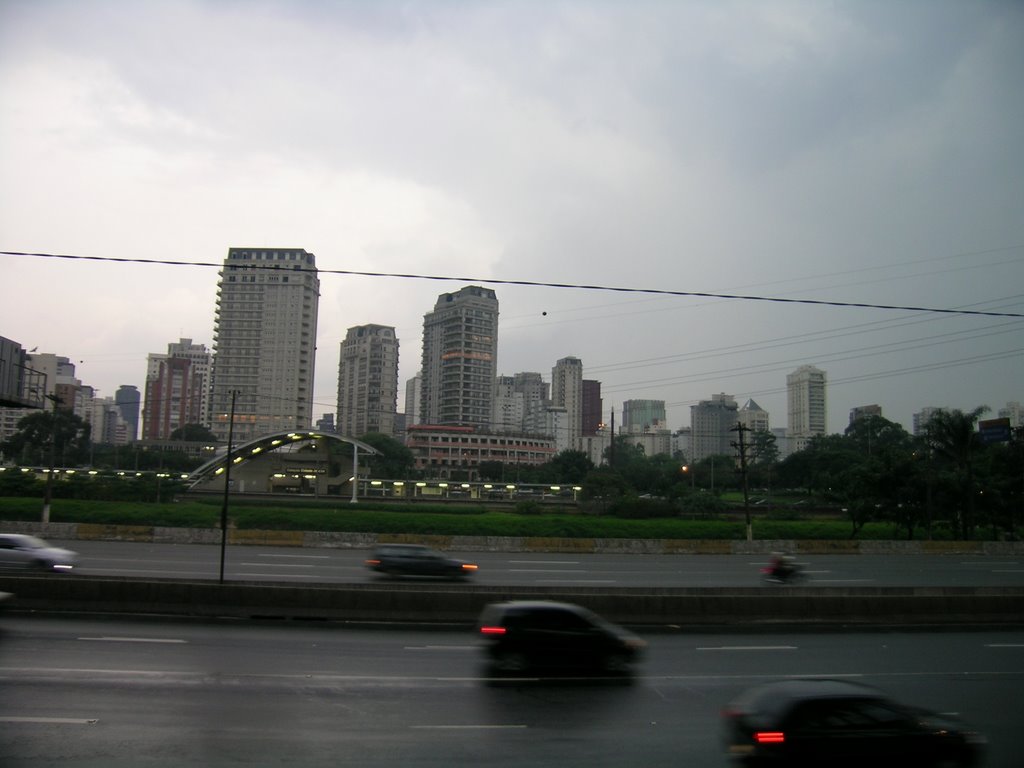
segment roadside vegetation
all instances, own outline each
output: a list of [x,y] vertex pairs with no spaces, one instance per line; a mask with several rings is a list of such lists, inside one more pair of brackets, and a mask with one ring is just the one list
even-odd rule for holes
[[[230,503],[229,525],[242,529],[307,530],[451,535],[622,538],[743,539],[748,514],[756,539],[905,539],[1017,540],[1024,524],[1024,433],[1018,428],[1009,442],[982,443],[976,424],[986,409],[939,411],[921,437],[910,436],[901,426],[876,416],[856,420],[843,434],[817,437],[803,450],[780,460],[772,433],[748,434],[742,472],[736,456],[716,455],[688,465],[684,456],[647,455],[621,435],[598,468],[581,452],[565,451],[538,468],[484,462],[476,469],[482,481],[572,485],[582,487],[577,504],[554,504],[533,500],[501,505],[461,501],[450,503],[365,501],[357,505],[272,496],[260,502],[236,500]],[[109,470],[95,475],[82,471],[53,483],[51,521],[219,528],[221,499],[191,497],[179,475],[154,471],[161,468],[185,473],[199,463],[177,451],[89,445],[87,424],[66,412],[30,414],[15,437],[1,445],[7,469],[0,472],[0,520],[39,520],[44,484],[34,473],[17,472],[17,466],[42,466],[52,450],[60,465]],[[371,478],[417,480],[410,452],[394,439],[373,433],[362,437],[381,452],[363,465]],[[127,463],[150,471],[111,473]],[[182,440],[196,437],[193,431],[182,430]]]

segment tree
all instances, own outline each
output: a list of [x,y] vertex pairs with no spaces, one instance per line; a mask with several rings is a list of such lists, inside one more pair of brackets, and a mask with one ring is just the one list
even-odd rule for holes
[[206,442],[217,443],[217,437],[206,427],[200,424],[185,424],[172,432],[169,438],[172,441]]
[[548,469],[547,476],[547,481],[556,483],[575,484],[581,483],[594,468],[594,464],[585,452],[574,450],[566,450],[559,453],[543,466]]
[[927,423],[925,428],[928,443],[938,458],[945,461],[954,474],[956,503],[955,516],[962,538],[968,539],[974,524],[974,461],[982,447],[975,428],[979,417],[989,410],[987,406],[980,406],[967,413],[954,409],[937,411]]
[[90,425],[80,417],[67,410],[58,409],[54,411],[40,411],[27,415],[18,421],[17,430],[2,446],[4,454],[23,464],[42,466],[49,465],[52,445],[54,461],[62,466],[79,466],[88,455],[89,445]]
[[372,475],[379,478],[406,478],[411,476],[415,462],[412,453],[405,445],[384,433],[366,433],[359,440],[378,450],[379,454],[369,456],[362,459],[370,468]]

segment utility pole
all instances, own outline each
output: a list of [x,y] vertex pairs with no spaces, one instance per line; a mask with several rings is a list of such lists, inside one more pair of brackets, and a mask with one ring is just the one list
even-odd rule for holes
[[221,538],[220,561],[219,581],[222,585],[224,581],[225,551],[226,547],[228,511],[230,487],[230,473],[232,462],[231,456],[233,439],[233,426],[237,390],[231,390],[231,405],[229,419],[228,439],[225,462],[225,481],[221,517]]
[[41,522],[44,526],[49,524],[52,498],[53,479],[55,472],[56,444],[58,430],[57,425],[57,411],[61,398],[54,394],[48,394],[44,397],[53,404],[51,415],[51,431],[49,451],[49,471],[46,478]]
[[738,441],[730,443],[733,448],[737,449],[740,462],[740,471],[742,479],[742,485],[744,500],[744,506],[746,521],[746,538],[748,542],[752,540],[752,526],[749,502],[748,477],[747,456],[747,446],[745,442],[744,435],[750,428],[738,421],[736,425],[729,431],[738,433]]

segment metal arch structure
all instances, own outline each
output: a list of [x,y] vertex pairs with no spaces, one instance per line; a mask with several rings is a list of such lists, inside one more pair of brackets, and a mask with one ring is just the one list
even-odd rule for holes
[[[280,449],[323,439],[353,445],[353,478],[358,478],[358,459],[360,451],[373,455],[379,455],[380,451],[361,441],[334,434],[317,431],[290,430],[261,436],[236,446],[231,446],[230,450],[206,462],[191,473],[188,478],[188,489],[194,489],[225,472],[230,461],[234,467]],[[352,482],[352,502],[356,503],[357,482]]]

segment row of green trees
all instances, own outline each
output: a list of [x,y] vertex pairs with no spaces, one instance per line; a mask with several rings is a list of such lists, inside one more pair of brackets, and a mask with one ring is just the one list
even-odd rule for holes
[[[912,436],[899,425],[876,415],[856,420],[843,434],[815,437],[806,448],[781,460],[772,433],[747,434],[742,471],[736,455],[715,455],[690,464],[683,455],[647,455],[626,436],[617,436],[599,468],[581,451],[564,451],[541,467],[484,462],[477,469],[483,481],[576,485],[583,486],[582,499],[594,509],[627,516],[663,516],[717,513],[729,508],[722,497],[736,498],[738,490],[748,487],[756,510],[778,509],[779,488],[798,493],[806,506],[826,507],[849,518],[853,537],[867,522],[886,521],[898,526],[907,537],[941,523],[962,539],[972,538],[980,526],[991,527],[998,535],[1013,536],[1024,522],[1024,442],[1019,429],[1011,442],[986,445],[980,440],[976,425],[985,408],[970,411],[946,410],[936,413],[922,436]],[[89,466],[101,468],[188,472],[202,462],[179,451],[92,445],[89,439],[89,425],[68,411],[31,413],[19,422],[19,431],[0,446],[6,459],[25,465]],[[417,479],[411,452],[397,440],[379,433],[361,437],[380,452],[363,460],[372,478]],[[205,429],[190,424],[171,438],[192,440],[213,438]],[[140,480],[143,496],[160,498],[161,486]],[[94,495],[83,487],[78,492]]]

